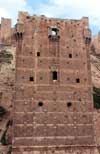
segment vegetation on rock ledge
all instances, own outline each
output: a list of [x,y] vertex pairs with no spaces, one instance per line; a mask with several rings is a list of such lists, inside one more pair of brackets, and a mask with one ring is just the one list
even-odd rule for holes
[[3,51],[0,51],[0,63],[11,63],[11,60],[13,60],[13,55],[9,52],[5,50],[1,50]]
[[93,94],[94,106],[96,109],[100,109],[100,88],[93,87]]
[[6,110],[4,107],[0,106],[0,117],[1,117],[6,114],[7,111]]

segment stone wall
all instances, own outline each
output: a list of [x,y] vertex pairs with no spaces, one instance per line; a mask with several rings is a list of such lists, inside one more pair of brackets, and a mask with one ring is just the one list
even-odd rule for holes
[[3,44],[7,45],[11,45],[11,19],[3,18],[1,18],[1,22],[0,33],[0,43]]
[[[58,153],[79,154],[99,154],[100,134],[99,127],[100,115],[99,111],[94,112],[91,93],[91,86],[90,58],[89,54],[91,34],[89,27],[88,18],[84,17],[80,20],[68,20],[48,18],[44,16],[36,17],[38,16],[31,16],[26,12],[19,12],[18,22],[15,28],[11,29],[11,20],[2,18],[0,30],[0,44],[9,45],[13,46],[8,46],[0,47],[0,51],[3,49],[10,51],[14,57],[14,58],[10,65],[4,64],[0,66],[0,91],[3,95],[0,104],[13,114],[12,109],[12,102],[14,98],[14,114],[13,145],[13,153],[16,154]],[[16,65],[16,93],[14,96],[15,54],[15,46],[17,46]],[[52,72],[56,70],[57,76],[57,80],[52,80]],[[6,147],[0,146],[0,150],[5,154],[7,153]],[[12,130],[10,127],[9,131],[11,140]],[[54,38],[57,31],[57,40]],[[4,121],[0,122],[4,125]],[[96,43],[97,48],[99,49],[99,47]],[[98,43],[99,41],[99,35],[98,37]],[[7,119],[10,119],[9,115]],[[2,125],[0,128],[2,131]],[[54,36],[52,40],[52,35]],[[52,148],[48,147],[52,146]]]
[[61,148],[57,147],[59,148],[54,148],[50,149],[46,148],[43,150],[39,150],[41,151],[34,150],[27,148],[23,151],[23,148],[20,148],[20,150],[16,149],[14,150],[12,154],[99,154],[99,150],[95,147],[69,147],[67,148],[63,147],[65,148]]
[[22,146],[29,147],[38,147],[38,151],[42,147],[56,147],[64,146],[62,147],[71,146],[95,146],[94,128],[93,117],[93,103],[91,90],[92,86],[91,84],[90,59],[89,52],[90,48],[91,36],[91,32],[88,26],[88,18],[83,18],[80,20],[68,20],[48,18],[44,16],[39,17],[35,16],[26,16],[21,13],[21,17],[22,21],[19,20],[15,28],[16,43],[17,47],[16,54],[16,77],[14,105],[14,121],[13,148],[16,147],[20,149]]

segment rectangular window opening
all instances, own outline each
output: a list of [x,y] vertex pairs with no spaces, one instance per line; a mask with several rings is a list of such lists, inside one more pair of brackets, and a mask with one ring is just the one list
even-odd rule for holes
[[37,52],[37,56],[39,57],[40,56],[40,52]]
[[57,36],[58,29],[56,28],[52,28],[52,32],[51,30],[52,34],[52,36]]
[[34,81],[34,77],[31,76],[30,79],[30,81]]
[[76,80],[76,83],[80,83],[80,79],[78,77]]
[[58,74],[57,76],[57,71],[53,71],[52,73],[52,77],[54,81],[57,80],[58,76],[57,78]]
[[69,54],[69,58],[72,58],[72,54]]

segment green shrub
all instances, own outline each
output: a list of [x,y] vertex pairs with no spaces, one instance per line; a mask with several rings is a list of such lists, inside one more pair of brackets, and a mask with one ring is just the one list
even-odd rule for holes
[[1,117],[6,114],[7,111],[6,110],[4,107],[0,106],[0,117]]
[[2,50],[0,53],[0,62],[3,63],[11,63],[11,60],[13,60],[13,55],[9,52],[5,50]]
[[93,94],[94,106],[96,109],[100,109],[100,88],[93,87]]
[[7,129],[6,129],[2,136],[1,141],[2,145],[5,145],[3,146],[8,145],[8,141],[6,139],[6,135]]

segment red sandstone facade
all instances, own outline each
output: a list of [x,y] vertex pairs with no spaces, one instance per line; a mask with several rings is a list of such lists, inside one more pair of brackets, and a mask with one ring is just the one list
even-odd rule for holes
[[9,45],[11,45],[11,37],[12,33],[11,35],[12,31],[11,24],[11,19],[3,18],[1,18],[0,31],[0,44]]
[[89,154],[92,152],[94,154],[95,140],[94,128],[93,119],[93,103],[91,89],[91,83],[90,60],[89,53],[91,38],[91,32],[89,29],[88,18],[84,17],[80,20],[68,20],[48,18],[44,16],[39,17],[35,16],[30,16],[26,13],[27,14],[20,13],[18,22],[16,25],[14,34],[16,39],[16,43],[17,47],[16,52],[16,72],[15,95],[13,107],[14,111],[13,139],[13,154],[18,154],[53,153],[60,153],[73,154],[79,152],[83,154],[85,150],[85,152]]

